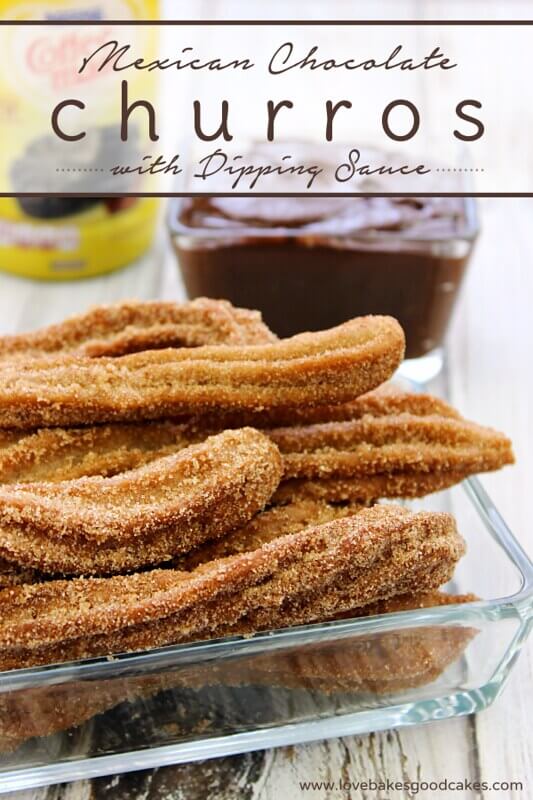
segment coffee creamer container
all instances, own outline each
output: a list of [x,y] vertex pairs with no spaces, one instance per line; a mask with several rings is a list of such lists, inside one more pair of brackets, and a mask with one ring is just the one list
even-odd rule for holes
[[[152,244],[157,218],[157,199],[137,197],[75,196],[99,187],[102,196],[109,192],[142,192],[142,179],[139,175],[117,180],[116,176],[94,176],[102,164],[130,156],[133,163],[143,150],[134,124],[127,144],[120,141],[120,101],[116,96],[117,76],[113,77],[115,91],[109,91],[109,75],[92,68],[79,75],[81,59],[109,40],[127,41],[147,59],[156,57],[157,28],[147,26],[123,27],[110,24],[65,26],[1,26],[0,31],[0,180],[2,193],[35,191],[35,176],[49,170],[43,181],[47,191],[69,192],[74,197],[34,196],[0,198],[0,269],[27,277],[55,280],[82,278],[115,270],[138,258]],[[123,20],[158,19],[159,0],[4,0],[0,12],[0,20]],[[70,145],[68,162],[64,160],[65,145],[55,136],[50,123],[50,115],[59,98],[78,98],[93,109],[84,145]],[[131,97],[152,97],[156,90],[156,74],[139,70],[127,75]],[[65,165],[61,172],[57,164]]]

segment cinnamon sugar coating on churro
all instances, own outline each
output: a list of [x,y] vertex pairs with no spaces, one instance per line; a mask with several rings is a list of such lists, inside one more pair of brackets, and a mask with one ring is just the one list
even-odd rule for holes
[[330,615],[403,593],[434,588],[447,579],[465,548],[450,514],[412,513],[397,506],[377,506],[350,517],[275,539],[254,551],[206,563],[189,573],[172,570],[157,570],[147,573],[104,579],[78,579],[16,588],[0,593],[0,667],[6,669],[36,663],[45,663],[157,646],[167,643],[261,629],[320,619],[326,609]]
[[381,498],[416,498],[447,489],[465,480],[472,473],[457,471],[443,471],[434,473],[422,472],[411,472],[376,475],[368,477],[345,478],[289,479],[281,483],[273,498],[276,503],[290,502],[295,498],[305,498],[335,503],[348,501],[365,504],[370,504]]
[[[501,433],[464,420],[450,406],[435,398],[399,392],[382,394],[378,391],[360,398],[359,416],[349,421],[301,425],[263,430],[282,451],[284,466],[284,481],[277,495],[278,499],[290,499],[298,489],[313,497],[334,501],[351,500],[367,503],[383,497],[415,497],[450,486],[472,474],[496,469],[514,461],[511,442]],[[197,418],[186,423],[162,422],[105,425],[70,429],[56,428],[12,436],[0,451],[0,482],[55,481],[90,475],[110,475],[135,467],[203,440],[211,431],[206,422]]]
[[514,461],[510,440],[498,432],[458,418],[431,415],[420,417],[408,413],[378,417],[365,416],[360,420],[281,428],[268,431],[269,438],[277,444],[284,457],[285,478],[353,477],[406,472],[464,471],[473,473],[497,469]]
[[221,426],[225,428],[247,426],[262,428],[358,420],[367,415],[374,417],[387,416],[406,412],[417,416],[436,415],[448,417],[460,417],[458,411],[440,398],[424,393],[407,392],[390,383],[386,383],[346,403],[334,405],[310,406],[301,405],[297,408],[285,409],[269,409],[253,412],[220,413],[211,416],[205,415],[197,422],[212,427]]
[[404,350],[404,335],[398,323],[390,317],[362,317],[327,331],[303,334],[273,344],[246,346],[212,346],[151,351],[114,358],[93,359],[74,357],[5,363],[1,369],[0,396],[0,426],[24,428],[87,424],[101,422],[159,419],[170,416],[224,411],[296,408],[300,405],[320,405],[345,402],[370,390],[389,378],[401,361]]
[[227,301],[199,298],[183,304],[158,301],[132,301],[94,307],[85,313],[31,333],[0,337],[0,362],[40,357],[45,355],[72,354],[94,357],[119,356],[140,351],[173,347],[192,347],[215,344],[260,344],[276,341],[277,337],[263,323],[259,312],[236,308]]
[[[244,655],[228,663],[211,661],[143,675],[128,675],[96,681],[82,681],[30,688],[8,693],[0,701],[0,751],[11,751],[28,739],[47,736],[79,725],[122,702],[149,698],[162,691],[198,688],[209,686],[225,687],[241,685],[292,688],[324,692],[363,692],[371,694],[383,694],[422,685],[435,679],[447,666],[458,658],[475,633],[474,629],[442,624],[438,626],[411,628],[348,638],[338,641],[302,646],[272,653]],[[354,611],[352,615],[387,612],[469,602],[476,599],[473,595],[447,595],[440,592],[407,595]]]
[[17,565],[0,558],[0,590],[12,586],[37,582],[41,576],[35,570],[22,568]]
[[309,496],[333,501],[346,500],[369,502],[382,497],[415,497],[450,486],[472,474],[493,470],[515,461],[510,440],[501,433],[456,417],[433,414],[419,416],[406,412],[375,417],[367,414],[358,420],[281,428],[268,431],[268,435],[279,447],[284,459],[284,481],[277,498],[290,498],[292,491],[304,492]]
[[[428,526],[422,535],[420,527],[416,532],[416,542],[412,539],[407,547],[393,548],[383,562],[365,572],[363,589],[350,568],[344,570],[317,590],[316,584],[308,585],[302,580],[298,588],[275,609],[263,605],[249,612],[232,625],[223,624],[218,630],[218,635],[248,635],[258,630],[305,624],[335,617],[342,611],[366,606],[368,595],[375,592],[377,597],[386,599],[396,595],[423,591],[440,586],[451,579],[457,561],[464,552],[464,542],[453,532],[453,519],[434,515],[425,519],[419,518],[417,522]],[[360,513],[362,520],[375,514],[383,518],[389,513],[395,525],[399,524],[399,508],[392,506],[376,506]],[[452,528],[447,527],[451,521]]]
[[112,478],[93,477],[53,484],[41,483],[0,486],[0,556],[10,561],[46,572],[78,574],[105,574],[160,563],[221,535],[246,522],[266,505],[281,477],[281,460],[276,447],[261,433],[252,429],[240,429],[219,434],[199,444]]
[[158,422],[101,425],[76,428],[43,428],[33,432],[17,431],[10,444],[2,445],[0,440],[0,483],[23,483],[39,481],[55,482],[93,476],[109,477],[141,466],[154,460],[175,453],[193,444],[205,440],[211,432],[207,429],[165,420]]
[[255,516],[246,524],[216,541],[207,543],[174,561],[175,568],[190,570],[203,563],[235,554],[252,551],[281,536],[301,531],[309,527],[354,515],[364,507],[355,503],[334,504],[319,500],[295,497],[292,501],[286,504],[273,506]]
[[[365,506],[355,503],[332,504],[325,501],[295,497],[291,502],[273,506],[257,514],[248,522],[214,541],[208,542],[184,555],[173,559],[172,564],[176,569],[191,570],[203,563],[230,555],[254,550],[278,537],[358,513]],[[0,589],[19,584],[42,582],[45,578],[44,574],[30,569],[26,569],[0,559]]]
[[480,599],[474,593],[458,594],[448,594],[441,591],[435,590],[427,592],[400,595],[368,605],[363,608],[358,608],[344,612],[335,616],[335,619],[348,619],[352,617],[369,616],[384,614],[397,613],[409,610],[430,608],[440,606],[453,605],[474,602]]

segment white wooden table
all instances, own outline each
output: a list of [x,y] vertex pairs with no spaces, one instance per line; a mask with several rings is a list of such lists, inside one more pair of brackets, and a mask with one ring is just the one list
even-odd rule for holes
[[[533,725],[532,721],[533,649],[531,645],[522,656],[502,697],[488,710],[479,715],[419,727],[250,754],[198,764],[186,765],[17,794],[18,800],[165,800],[244,797],[253,800],[273,800],[309,796],[326,800],[342,797],[342,793],[323,790],[303,794],[298,787],[301,780],[420,779],[521,780],[525,792],[489,792],[486,797],[531,798],[533,790]],[[447,378],[452,401],[468,416],[506,431],[514,440],[518,460],[517,467],[485,478],[484,482],[514,530],[531,552],[533,545],[530,506],[533,438],[531,352],[533,345],[533,240],[531,236],[533,200],[503,199],[482,202],[483,230],[450,333]],[[0,332],[25,330],[55,321],[97,302],[109,302],[121,298],[184,297],[173,257],[162,234],[161,245],[154,254],[135,265],[107,277],[53,286],[0,275]],[[382,795],[353,791],[350,798],[410,798],[403,792]],[[440,797],[469,798],[480,797],[473,792],[434,795]]]

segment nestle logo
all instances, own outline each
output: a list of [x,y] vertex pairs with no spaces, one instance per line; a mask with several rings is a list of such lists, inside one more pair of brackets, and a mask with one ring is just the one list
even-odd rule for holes
[[82,10],[66,10],[46,13],[45,18],[51,21],[60,20],[99,20],[103,19],[101,10],[95,7]]

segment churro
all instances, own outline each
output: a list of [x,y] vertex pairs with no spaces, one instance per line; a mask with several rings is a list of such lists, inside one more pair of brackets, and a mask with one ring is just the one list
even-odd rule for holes
[[380,498],[417,498],[452,487],[468,478],[469,472],[445,471],[436,473],[420,472],[375,475],[369,477],[345,478],[291,479],[282,482],[272,499],[277,503],[289,502],[297,498],[305,498],[335,503],[348,501],[368,505]]
[[366,415],[377,417],[407,412],[419,416],[436,414],[449,417],[460,417],[459,412],[442,399],[426,393],[405,391],[391,383],[384,383],[376,388],[348,402],[342,404],[311,406],[301,405],[297,408],[283,409],[274,408],[256,411],[225,413],[220,412],[215,415],[204,415],[197,423],[211,427],[235,428],[245,426],[250,426],[263,429],[282,426],[303,425],[329,422],[350,421],[360,419]]
[[158,301],[133,301],[95,307],[83,314],[69,318],[62,322],[30,333],[0,337],[0,362],[56,355],[76,354],[90,357],[119,356],[140,351],[173,347],[192,347],[221,344],[261,344],[276,341],[277,337],[263,323],[259,312],[233,307],[228,301],[199,298],[183,304]]
[[454,565],[464,552],[464,544],[449,514],[423,512],[415,514],[397,506],[376,506],[349,517],[275,539],[255,550],[206,563],[187,573],[170,569],[104,579],[78,579],[17,587],[0,592],[0,668],[7,669],[153,647],[175,642],[250,631],[312,621],[399,594],[434,589],[450,578]]
[[[399,553],[395,553],[376,570],[369,570],[367,579],[374,589],[382,593],[381,597],[385,599],[400,594],[406,594],[438,587],[451,579],[457,559],[465,552],[462,540],[450,536],[444,520],[436,518],[429,523],[429,530],[413,551],[409,548]],[[249,611],[234,624],[222,624],[217,631],[217,636],[248,635],[259,630],[306,624],[313,621],[335,618],[341,611],[355,609],[366,604],[361,599],[361,587],[349,567],[325,586],[309,588],[303,580],[299,587],[274,610],[266,604]],[[362,523],[369,514],[386,515],[388,506],[377,506],[360,512]],[[399,509],[392,506],[396,525]]]
[[256,684],[317,691],[326,694],[355,692],[370,695],[392,694],[425,685],[437,679],[448,666],[457,660],[476,633],[475,629],[450,625],[441,627],[415,628],[360,637],[347,642],[341,652],[339,646],[304,648],[300,654],[294,654],[291,658],[267,659],[246,665],[243,675],[237,666],[233,679],[240,685]]
[[390,317],[361,317],[327,331],[303,334],[272,344],[244,346],[224,345],[150,351],[113,358],[68,357],[5,363],[1,369],[0,398],[0,427],[27,428],[155,419],[178,415],[243,410],[289,409],[304,405],[320,405],[346,402],[370,390],[389,378],[401,361],[404,350],[404,335],[398,323]]
[[511,443],[507,437],[491,429],[460,419],[435,415],[420,417],[407,413],[376,418],[368,416],[356,421],[338,422],[273,429],[268,432],[269,437],[276,443],[284,457],[284,478],[361,477],[384,473],[454,471],[477,472],[497,469],[513,461]]
[[[25,483],[35,481],[61,481],[93,475],[110,476],[137,467],[199,441],[218,430],[252,424],[264,428],[265,418],[260,414],[221,415],[182,422],[169,420],[141,423],[97,425],[80,428],[42,428],[36,431],[0,430],[0,483]],[[429,395],[404,392],[386,385],[364,395],[344,406],[292,409],[292,423],[304,424],[306,417],[326,415],[325,420],[343,419],[346,413],[349,419],[356,420],[368,414],[376,417],[405,412],[421,416],[438,413],[444,416],[459,416],[457,411],[440,399]]]
[[242,429],[222,433],[172,455],[153,461],[147,465],[111,478],[92,477],[52,484],[39,483],[0,486],[0,557],[23,566],[51,573],[86,574],[106,574],[163,562],[180,553],[187,552],[207,540],[216,538],[246,522],[268,502],[281,477],[281,460],[276,447],[261,433],[252,429]]
[[92,476],[109,477],[141,466],[154,460],[177,452],[193,444],[205,440],[211,431],[207,429],[165,420],[158,422],[101,425],[76,428],[44,428],[30,432],[18,431],[4,447],[0,440],[0,483],[56,482]]
[[[280,536],[300,531],[308,527],[353,515],[363,508],[362,504],[352,503],[333,504],[322,500],[295,497],[291,502],[273,506],[257,514],[248,522],[214,541],[207,542],[195,549],[172,560],[172,566],[177,569],[190,570],[203,563],[230,555],[254,550]],[[0,559],[0,589],[19,584],[41,582],[46,579],[44,574],[31,569],[26,569]]]
[[22,584],[37,582],[41,576],[35,570],[22,568],[17,565],[4,560],[0,557],[0,590],[9,587]]
[[332,501],[347,500],[370,502],[381,497],[416,497],[448,487],[472,474],[497,469],[514,461],[511,442],[503,434],[457,417],[432,414],[420,416],[406,412],[375,417],[368,414],[357,420],[281,428],[268,431],[268,436],[279,446],[284,462],[284,481],[277,498],[287,499],[293,496],[293,492]]
[[334,520],[352,516],[365,506],[354,503],[334,504],[321,500],[294,497],[290,503],[279,505],[275,505],[258,514],[243,526],[215,541],[206,543],[199,548],[174,560],[174,566],[179,569],[190,570],[203,563],[228,556],[251,551],[283,535],[298,532],[312,526],[317,526]]
[[[396,392],[388,397],[377,392],[362,397],[354,420],[267,429],[263,431],[281,450],[284,463],[284,480],[277,495],[277,499],[291,499],[297,492],[332,501],[352,500],[367,503],[383,497],[416,497],[451,486],[474,473],[493,470],[513,462],[512,446],[507,437],[495,431],[464,420],[449,406],[435,397]],[[199,418],[185,423],[168,421],[94,426],[86,428],[56,428],[12,436],[0,450],[0,482],[59,481],[90,475],[112,475],[177,451],[206,438],[212,431]]]
[[[474,629],[448,625],[439,625],[347,638],[322,644],[258,655],[245,655],[230,661],[198,663],[192,668],[186,665],[142,675],[119,676],[96,681],[78,681],[32,688],[6,694],[0,700],[0,751],[11,751],[30,738],[48,736],[77,726],[125,701],[146,700],[163,691],[206,687],[256,686],[304,689],[329,693],[343,691],[381,694],[421,685],[435,679],[448,665],[457,659],[475,633]],[[476,599],[474,595],[447,595],[440,592],[403,596],[377,605],[354,610],[352,615],[389,612],[469,602]]]

